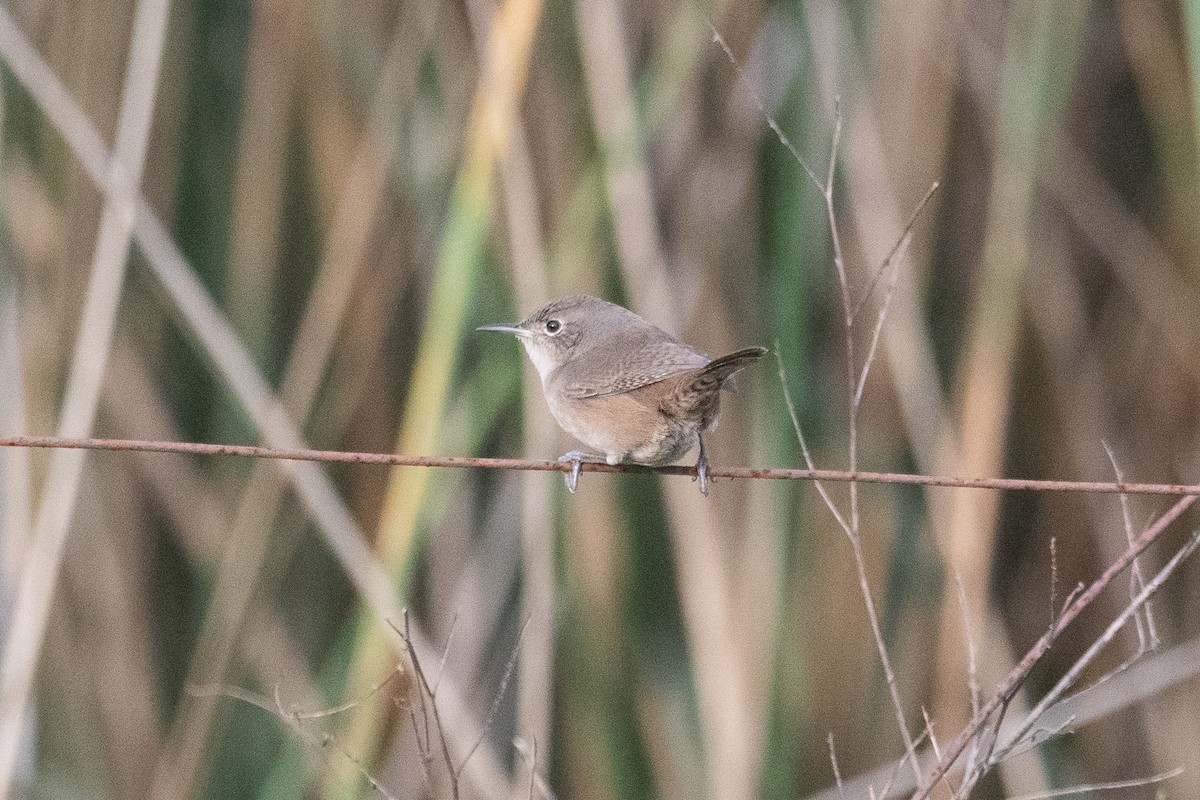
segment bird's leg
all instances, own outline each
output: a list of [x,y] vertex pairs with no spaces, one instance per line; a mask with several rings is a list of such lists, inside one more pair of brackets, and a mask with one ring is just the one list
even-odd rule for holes
[[697,474],[700,490],[703,495],[707,496],[709,483],[708,478],[708,460],[706,454],[703,437],[703,433],[698,433],[699,449],[699,456],[696,464]]
[[592,463],[602,463],[608,460],[603,457],[577,450],[573,450],[556,459],[560,462],[570,462],[572,466],[569,472],[564,473],[565,484],[570,493],[575,493],[582,463],[586,461]]

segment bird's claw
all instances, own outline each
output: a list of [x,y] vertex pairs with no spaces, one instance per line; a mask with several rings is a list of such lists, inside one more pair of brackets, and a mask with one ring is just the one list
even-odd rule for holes
[[707,496],[709,484],[708,469],[708,463],[703,436],[698,436],[699,450],[699,454],[696,466],[697,475],[693,480],[699,480],[699,487],[702,495]]
[[583,460],[585,455],[579,451],[573,451],[559,457],[558,462],[571,462],[571,467],[570,471],[564,473],[564,479],[566,487],[570,493],[574,494],[576,492],[578,477],[580,473]]
[[702,495],[707,496],[709,487],[708,466],[707,459],[702,458],[696,463],[697,476],[692,480],[699,480],[699,488]]

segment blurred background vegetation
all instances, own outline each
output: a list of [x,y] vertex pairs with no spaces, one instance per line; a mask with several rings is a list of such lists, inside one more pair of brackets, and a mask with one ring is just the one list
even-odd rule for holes
[[[825,170],[838,102],[845,122],[835,195],[852,294],[859,298],[931,183],[943,185],[915,225],[858,423],[862,469],[1112,480],[1105,442],[1129,480],[1196,482],[1200,473],[1200,4],[1152,0],[870,3],[384,2],[9,0],[0,30],[5,65],[0,162],[0,432],[313,446],[339,450],[551,458],[575,445],[549,419],[533,373],[511,338],[472,332],[476,325],[517,320],[553,296],[588,291],[625,304],[710,354],[759,343],[775,350],[819,467],[848,465],[846,347],[823,199],[765,121],[768,112],[819,174]],[[3,451],[0,583],[8,677],[24,651],[35,671],[24,724],[0,744],[16,797],[377,797],[365,773],[393,797],[450,796],[440,758],[422,769],[401,677],[341,714],[295,721],[202,689],[244,688],[288,709],[318,710],[367,696],[404,658],[391,623],[404,605],[423,640],[456,761],[483,735],[463,777],[464,797],[525,796],[533,741],[538,771],[560,798],[796,798],[831,787],[828,734],[847,778],[887,765],[904,753],[845,538],[808,483],[718,481],[707,499],[684,477],[585,475],[571,497],[556,474],[338,466],[310,470],[224,458]],[[1116,497],[863,486],[861,512],[866,565],[912,731],[926,708],[943,742],[969,718],[966,616],[985,694],[1049,625],[1053,601],[1099,573],[1125,545]],[[1174,666],[1162,682],[1096,690],[1109,714],[1014,761],[975,793],[984,798],[1188,769],[1164,787],[1170,797],[1195,797],[1200,764],[1200,686],[1191,667]],[[774,362],[743,372],[709,447],[715,465],[802,466]],[[1200,572],[1188,566],[1154,604],[1163,650],[1177,654],[1200,637]],[[110,204],[72,140],[91,124],[165,227],[161,237],[118,196]],[[1033,674],[1024,692],[1044,692],[1129,598],[1123,586],[1107,594]],[[28,82],[41,70],[62,84],[85,116],[57,116]],[[1192,514],[1146,560],[1155,567],[1197,522]],[[1131,524],[1143,526],[1167,501],[1132,499]],[[1119,637],[1092,678],[1137,647],[1132,635]],[[741,75],[713,40],[710,21],[739,59]],[[854,346],[865,353],[874,304]]]

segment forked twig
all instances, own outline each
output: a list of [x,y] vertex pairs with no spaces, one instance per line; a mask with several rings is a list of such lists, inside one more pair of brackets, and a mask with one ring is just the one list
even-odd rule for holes
[[[855,315],[842,253],[832,189],[841,132],[841,117],[839,104],[828,166],[828,179],[822,190],[833,242],[835,264],[842,298],[844,331],[846,339],[847,383],[850,389],[848,437],[851,480],[849,484],[849,515],[843,515],[821,482],[814,482],[824,502],[850,541],[861,591],[893,708],[911,766],[918,781],[921,777],[913,740],[909,731],[893,668],[883,639],[882,630],[867,576],[866,564],[859,535],[858,481],[853,478],[857,471],[858,447],[858,431],[857,420],[866,381],[872,364],[895,285],[896,270],[876,319],[867,356],[861,368],[857,367],[854,353]],[[806,463],[811,471],[815,467],[790,396],[779,346],[776,342],[775,353],[789,415]],[[922,208],[933,190],[921,202]],[[907,229],[900,240],[907,238]]]
[[[404,627],[403,632],[389,620],[388,624],[399,637],[404,645],[418,682],[418,695],[422,697],[423,712],[426,722],[432,715],[435,730],[438,736],[442,755],[451,786],[451,793],[454,800],[459,799],[459,780],[460,770],[456,769],[450,753],[436,700],[436,694],[426,676],[411,640],[409,610],[406,608],[402,610]],[[429,697],[428,711],[425,711],[423,693]],[[428,737],[425,744],[428,746]],[[427,729],[426,736],[430,734]]]
[[339,713],[366,701],[394,679],[396,672],[361,699],[323,712],[299,712],[285,708],[278,687],[274,687],[272,699],[235,687],[211,686],[190,686],[185,689],[191,695],[201,697],[227,697],[258,708],[276,717],[302,738],[322,751],[331,749],[350,763],[363,779],[367,781],[375,791],[387,800],[397,800],[366,768],[361,761],[346,749],[337,738],[326,732],[317,735],[307,729],[302,723],[314,719]]
[[1187,558],[1200,546],[1200,532],[1196,532],[1174,555],[1142,590],[1110,624],[1105,630],[1029,713],[1016,732],[1012,734],[1009,744],[999,750],[993,760],[998,761],[1004,758],[1016,743],[1021,741],[1047,709],[1059,701],[1070,687],[1075,684],[1085,668],[1090,665],[1103,647],[1110,643],[1117,633],[1140,609],[1180,565]]
[[[459,798],[459,785],[462,772],[485,739],[493,724],[514,672],[522,641],[530,620],[527,618],[523,624],[488,714],[483,723],[478,737],[456,765],[449,751],[437,702],[437,685],[430,683],[413,646],[409,633],[409,613],[407,607],[403,612],[404,630],[400,630],[393,622],[389,624],[402,641],[419,682],[418,693],[421,697],[423,716],[427,722],[432,716],[434,729],[438,736],[442,756],[450,782],[452,798]],[[449,638],[446,649],[443,654],[441,663],[443,670],[449,646]],[[425,748],[427,753],[430,733],[427,728],[426,733]],[[425,705],[428,696],[428,712]],[[413,724],[416,731],[415,718]]]
[[1011,671],[997,691],[947,747],[944,755],[930,772],[920,782],[911,800],[924,800],[938,783],[941,776],[951,769],[971,740],[996,712],[1007,705],[1028,676],[1033,667],[1045,654],[1057,638],[1135,558],[1161,535],[1166,528],[1196,502],[1195,495],[1180,498],[1152,524],[1088,587],[1074,596],[1052,628],[1046,632]]
[[[1139,644],[1138,657],[1148,649],[1152,651],[1157,650],[1161,645],[1150,604],[1146,604],[1135,620]],[[1127,493],[1120,493],[1119,497],[1122,514],[1122,520],[1127,542],[1132,542],[1134,536],[1129,499]],[[1130,575],[1130,597],[1134,597],[1145,585],[1140,559],[1135,559],[1132,565]],[[1113,450],[1107,441],[1101,441],[1114,472],[1114,476],[1118,482],[1124,482],[1124,475]]]
[[[876,272],[863,298],[855,302],[851,291],[834,199],[835,180],[843,123],[840,99],[835,100],[833,130],[824,180],[820,179],[801,156],[750,84],[731,49],[710,23],[714,40],[721,48],[771,129],[819,191],[824,202],[841,302],[843,331],[845,338],[849,413],[848,440],[850,481],[848,514],[842,514],[821,482],[814,482],[822,499],[850,541],[861,591],[898,726],[916,779],[922,778],[894,672],[886,647],[870,587],[859,535],[858,451],[858,418],[863,394],[897,282],[896,255],[908,240],[915,221],[938,187],[935,182],[915,208],[895,243]],[[867,299],[873,294],[879,279],[891,267],[891,275],[888,287],[876,316],[866,357],[860,368],[855,355],[855,338],[857,317]],[[815,469],[790,396],[777,342],[775,352],[788,411],[806,463],[810,470]]]

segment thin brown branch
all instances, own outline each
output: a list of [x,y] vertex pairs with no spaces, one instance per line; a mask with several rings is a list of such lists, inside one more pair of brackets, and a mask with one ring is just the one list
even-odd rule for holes
[[750,82],[732,50],[710,21],[709,27],[713,36],[713,40],[722,50],[733,68],[740,82],[779,141],[790,153],[811,181],[819,190],[824,191],[823,183],[817,176],[782,129],[774,115],[769,112],[765,103]]
[[[395,454],[185,442],[16,436],[0,438],[0,447],[57,448],[212,456],[244,457],[288,461],[350,463],[408,467],[509,469],[523,471],[570,472],[571,463],[531,459],[419,456]],[[1200,496],[1200,484],[1138,483],[1000,478],[971,478],[955,476],[929,476],[920,474],[818,469],[727,467],[709,467],[709,476],[718,478],[847,482],[992,490],[1186,496]],[[696,477],[696,468],[683,466],[652,467],[635,464],[584,463],[580,471],[603,473],[652,473]]]
[[471,757],[482,743],[493,725],[502,700],[506,693],[516,665],[522,641],[530,623],[531,618],[527,618],[522,626],[506,667],[489,712],[483,723],[478,737],[474,744],[468,749],[457,769],[458,773],[462,771]]
[[[1138,656],[1147,649],[1156,650],[1160,647],[1160,643],[1150,604],[1146,604],[1135,620],[1139,643]],[[1128,544],[1133,541],[1134,531],[1128,495],[1122,492],[1120,499],[1123,525]],[[1132,563],[1130,575],[1130,592],[1131,598],[1144,588],[1145,582],[1139,558]],[[1106,442],[1101,442],[1113,468],[1114,476],[1118,482],[1124,480],[1124,475],[1111,446]]]
[[455,768],[439,713],[436,695],[429,682],[412,643],[408,608],[403,609],[403,630],[388,622],[401,639],[418,680],[416,688],[419,697],[422,692],[429,697],[429,712],[425,715],[428,722],[428,714],[432,715],[435,729],[439,737],[443,759],[451,785],[451,795],[455,800],[459,798],[459,782],[460,770]]
[[[1076,681],[1104,647],[1108,645],[1129,619],[1135,617],[1148,600],[1166,581],[1182,562],[1192,554],[1200,544],[1200,533],[1196,533],[1163,567],[1143,588],[1122,613],[1118,615],[1050,691],[1045,694],[1012,737],[1009,749],[1025,737],[1049,707],[1057,702]],[[996,760],[1002,759],[1007,754],[1007,749],[1002,749],[997,753]]]
[[[189,695],[200,697],[226,697],[259,708],[287,725],[298,735],[320,750],[332,750],[352,764],[355,769],[384,800],[397,800],[366,768],[361,761],[346,749],[337,739],[328,733],[316,734],[306,729],[303,723],[319,716],[326,716],[345,709],[335,709],[319,714],[302,714],[285,708],[277,685],[274,689],[272,697],[268,698],[240,688],[231,686],[190,686],[185,689]],[[387,682],[375,688],[372,694],[380,690]]]
[[974,737],[992,715],[1008,703],[1024,682],[1035,664],[1042,658],[1061,634],[1135,558],[1161,535],[1166,528],[1196,502],[1196,495],[1188,495],[1180,498],[1136,539],[1087,589],[1077,595],[1049,629],[1012,670],[992,697],[946,748],[944,756],[919,785],[911,800],[924,800],[939,782],[941,776],[949,771]]
[[909,234],[926,205],[940,187],[939,181],[934,181],[921,200],[916,204],[899,236],[889,252],[880,265],[867,289],[852,311],[852,317],[856,319],[862,308],[873,294],[882,276],[893,262],[898,252],[908,239]]
[[[978,673],[977,656],[973,633],[970,622],[970,616],[965,587],[961,575],[956,573],[955,579],[959,604],[962,617],[968,661],[968,687],[971,706],[973,716],[979,714],[981,702],[981,691]],[[969,776],[977,762],[979,741],[977,736],[972,742],[970,751],[968,755],[965,773]]]

